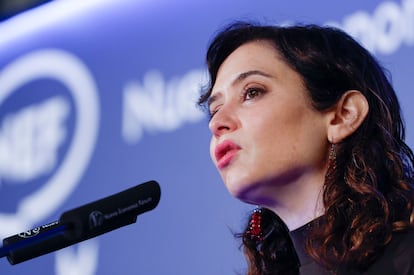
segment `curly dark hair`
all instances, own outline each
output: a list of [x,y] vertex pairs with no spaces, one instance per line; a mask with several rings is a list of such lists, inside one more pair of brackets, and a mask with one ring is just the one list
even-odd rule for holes
[[260,224],[261,237],[259,239],[251,230],[251,219],[244,232],[240,234],[236,234],[236,237],[241,238],[244,245],[246,257],[247,257],[249,266],[247,275],[271,275],[275,274],[292,275],[298,274],[299,270],[299,261],[292,242],[289,236],[289,230],[283,221],[275,213],[268,209],[264,208],[254,210],[259,211],[262,220]]
[[[200,97],[198,103],[203,107],[209,97],[216,80],[218,70],[225,59],[236,49],[247,42],[261,40],[270,42],[286,63],[301,76],[309,94],[314,108],[322,112],[334,106],[345,92],[358,89],[366,98],[369,105],[369,111],[364,121],[356,131],[336,146],[337,163],[335,168],[325,180],[323,192],[324,214],[321,218],[323,226],[315,227],[306,241],[306,250],[320,264],[329,269],[341,264],[356,270],[364,270],[375,261],[392,238],[393,232],[411,229],[414,223],[413,190],[413,170],[414,156],[412,151],[405,142],[405,128],[396,94],[385,71],[371,54],[350,36],[337,28],[312,25],[278,26],[264,26],[255,23],[235,22],[217,34],[211,43],[206,57],[210,80],[208,87]],[[272,242],[260,246],[243,238],[245,249],[249,264],[249,274],[285,274],[284,257],[273,257],[277,251],[286,251],[287,241],[280,241],[280,236],[286,236],[286,230],[279,226],[276,215],[266,214],[267,223],[278,230],[272,229]]]

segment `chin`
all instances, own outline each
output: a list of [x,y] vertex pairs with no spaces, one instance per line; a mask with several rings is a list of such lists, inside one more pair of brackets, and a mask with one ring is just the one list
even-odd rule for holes
[[258,182],[254,183],[244,184],[237,184],[227,185],[229,192],[236,198],[245,203],[256,205],[266,206],[270,206],[274,205],[275,201],[273,197],[269,196],[269,191],[265,184]]
[[234,182],[225,182],[226,187],[230,194],[234,197],[240,199],[242,195],[243,194],[244,194],[246,189],[248,189],[246,185],[243,185],[239,183],[232,181]]
[[234,197],[244,202],[254,204],[254,202],[249,200],[250,195],[248,194],[252,193],[250,191],[254,189],[251,185],[251,184],[231,182],[232,183],[226,183],[226,186],[230,194]]

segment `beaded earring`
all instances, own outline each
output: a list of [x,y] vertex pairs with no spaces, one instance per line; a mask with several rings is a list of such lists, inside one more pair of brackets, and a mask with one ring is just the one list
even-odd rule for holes
[[325,177],[326,179],[330,179],[333,178],[337,168],[337,160],[336,149],[336,145],[333,143],[331,143],[329,155],[328,166],[327,172]]
[[260,208],[256,208],[251,216],[251,219],[249,223],[249,228],[246,232],[251,239],[257,241],[261,241],[264,239],[262,229],[262,209]]
[[[335,144],[333,143],[331,143],[329,158],[330,160],[334,160],[336,162],[336,153]],[[334,164],[336,165],[336,163]]]

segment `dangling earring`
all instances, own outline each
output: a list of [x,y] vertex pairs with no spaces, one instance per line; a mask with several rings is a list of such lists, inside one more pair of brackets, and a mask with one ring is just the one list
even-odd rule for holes
[[335,144],[333,143],[331,143],[330,150],[329,159],[330,161],[334,161],[336,166],[336,153]]
[[251,216],[251,219],[249,223],[249,228],[246,232],[246,233],[250,238],[251,239],[255,241],[261,241],[263,240],[262,223],[262,209],[260,208],[256,208]]
[[335,174],[337,167],[337,160],[336,149],[336,145],[333,143],[330,144],[330,149],[328,163],[328,167],[327,172],[325,178],[325,180],[328,180],[333,178]]

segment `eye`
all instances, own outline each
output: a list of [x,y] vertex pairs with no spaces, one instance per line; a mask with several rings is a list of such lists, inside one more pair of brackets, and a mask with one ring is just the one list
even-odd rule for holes
[[219,111],[220,107],[221,106],[217,106],[213,108],[210,108],[209,111],[209,119],[211,120],[215,114]]
[[243,99],[244,101],[253,99],[254,98],[263,94],[264,92],[265,91],[261,88],[253,87],[246,89],[243,94]]

